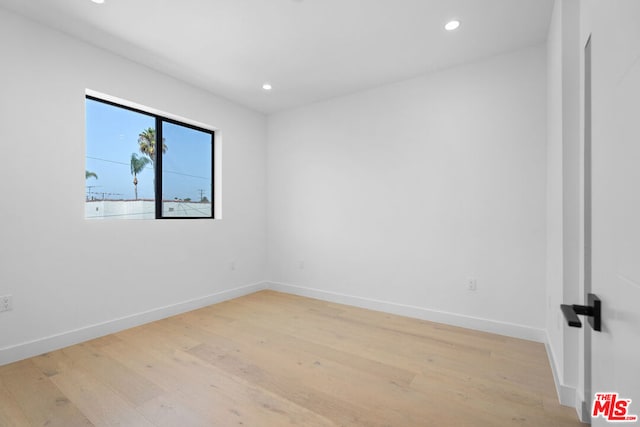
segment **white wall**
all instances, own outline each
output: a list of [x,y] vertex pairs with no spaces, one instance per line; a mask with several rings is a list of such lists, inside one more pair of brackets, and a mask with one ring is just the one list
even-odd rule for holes
[[[580,176],[581,153],[580,148],[580,77],[579,14],[579,0],[562,0],[562,27],[563,42],[562,63],[562,154],[563,220],[563,298],[565,303],[580,303],[582,299],[579,295],[581,211]],[[564,334],[564,380],[568,385],[576,386],[578,377],[577,355],[578,345],[578,331],[573,329]]]
[[[261,282],[265,277],[266,254],[265,191],[266,117],[120,57],[83,43],[0,9],[0,141],[3,161],[0,170],[0,190],[2,209],[0,228],[0,295],[13,294],[14,311],[0,314],[0,363],[121,327],[216,299],[211,295],[232,289]],[[87,88],[217,127],[223,142],[223,220],[162,221],[85,221],[84,216],[85,185],[84,170],[84,95]],[[89,326],[115,320],[113,324],[85,329]],[[35,200],[43,209],[31,210]],[[230,261],[235,261],[235,271],[230,268]],[[142,313],[138,318],[121,320]]]
[[[579,101],[575,105],[578,111],[579,121],[578,153],[579,159],[579,208],[578,212],[580,232],[579,241],[579,258],[578,301],[586,303],[588,299],[587,294],[592,291],[590,278],[585,278],[585,270],[591,270],[591,265],[586,265],[585,252],[585,216],[591,217],[591,212],[585,212],[585,166],[584,162],[585,156],[585,117],[584,113],[585,103],[585,47],[591,35],[593,14],[594,0],[570,0],[575,2],[574,9],[579,16],[579,21],[576,26],[579,34],[574,47],[578,52],[575,78],[578,82]],[[587,327],[574,332],[578,337],[578,344],[577,355],[578,365],[576,393],[576,408],[581,420],[590,422],[591,398],[592,394],[591,381],[591,341],[592,333],[591,328]]]
[[[269,116],[268,129],[268,226],[269,278],[281,289],[385,308],[465,325],[539,339],[545,325],[546,99],[546,47],[538,46],[344,97]],[[466,277],[477,277],[478,291],[469,293],[465,287]]]
[[547,64],[548,69],[547,82],[547,202],[547,303],[546,327],[548,335],[548,350],[551,356],[553,366],[558,388],[561,389],[563,382],[564,363],[563,324],[564,320],[559,309],[560,304],[564,304],[563,285],[563,162],[562,78],[562,5],[559,1],[555,3],[547,41]]
[[582,403],[585,386],[584,343],[582,337],[588,330],[568,327],[559,309],[559,304],[583,304],[583,230],[582,159],[583,155],[582,138],[583,56],[582,51],[587,37],[581,34],[581,0],[557,0],[555,4],[548,37],[548,105],[547,196],[548,200],[547,219],[547,282],[548,308],[546,322],[548,337],[548,348],[561,403],[576,408],[580,416],[584,417]]

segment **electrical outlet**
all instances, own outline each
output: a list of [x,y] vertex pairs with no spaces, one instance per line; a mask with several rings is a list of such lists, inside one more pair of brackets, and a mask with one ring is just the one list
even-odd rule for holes
[[0,297],[0,312],[3,312],[12,310],[12,295],[6,295]]
[[477,280],[474,278],[467,278],[467,290],[470,291],[476,291],[477,289]]

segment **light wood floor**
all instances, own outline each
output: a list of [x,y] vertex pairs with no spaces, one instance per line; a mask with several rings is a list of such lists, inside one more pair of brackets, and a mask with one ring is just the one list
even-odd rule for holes
[[269,291],[264,291],[80,344],[0,368],[0,426],[162,426],[181,427],[204,426],[478,426],[579,426],[574,410],[558,404],[544,345],[535,343]]

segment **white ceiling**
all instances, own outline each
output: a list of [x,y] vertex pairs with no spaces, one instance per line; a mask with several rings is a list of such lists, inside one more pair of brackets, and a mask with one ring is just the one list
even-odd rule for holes
[[[0,5],[138,62],[142,63],[258,111],[269,113],[322,100],[413,77],[434,70],[539,43],[545,41],[553,0],[106,0],[102,6],[87,0],[0,0]],[[457,31],[449,33],[442,26],[453,17],[463,22]],[[261,87],[266,80],[274,86],[268,94]]]

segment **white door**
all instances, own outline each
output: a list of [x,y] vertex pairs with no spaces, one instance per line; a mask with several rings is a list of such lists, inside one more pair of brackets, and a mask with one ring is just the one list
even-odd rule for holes
[[[639,415],[638,421],[628,424],[640,427],[640,0],[596,0],[593,4],[591,47],[592,71],[592,290],[602,301],[602,332],[592,331],[592,393],[618,393],[618,399],[632,399],[626,415]],[[606,402],[600,402],[597,417],[592,418],[592,426],[611,425],[605,418]],[[613,419],[623,413],[622,409],[613,413]],[[626,405],[618,404],[618,410]]]

